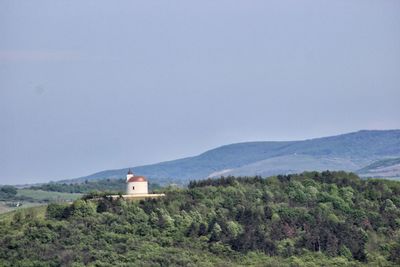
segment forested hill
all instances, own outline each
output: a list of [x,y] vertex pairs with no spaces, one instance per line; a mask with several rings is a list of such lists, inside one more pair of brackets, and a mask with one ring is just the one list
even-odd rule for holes
[[400,182],[384,180],[362,180],[354,174],[342,172],[311,172],[298,175],[279,176],[263,179],[259,177],[249,178],[235,178],[231,177],[190,182],[188,189],[169,188],[164,190],[166,198],[136,202],[127,202],[122,199],[111,201],[106,198],[79,200],[70,205],[50,204],[44,214],[32,209],[22,210],[9,217],[0,217],[0,266],[177,266],[375,266],[400,266]]
[[[335,136],[300,141],[282,142],[250,142],[227,145],[206,152],[197,156],[145,166],[133,167],[134,172],[150,177],[154,183],[167,184],[171,182],[186,183],[192,179],[199,179],[211,176],[218,177],[222,175],[249,176],[259,175],[264,176],[312,171],[337,170],[356,171],[376,161],[391,158],[400,157],[400,130],[387,130],[383,131],[362,131]],[[75,179],[75,181],[82,181],[94,179],[117,178],[123,178],[126,174],[128,168],[103,171],[91,175]],[[400,176],[400,171],[390,173],[394,176]]]

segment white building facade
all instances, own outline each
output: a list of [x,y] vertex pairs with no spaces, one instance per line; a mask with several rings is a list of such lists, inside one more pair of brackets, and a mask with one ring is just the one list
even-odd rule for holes
[[129,170],[126,179],[126,194],[129,195],[139,195],[148,194],[148,183],[147,179],[143,176],[136,176],[131,172],[133,171]]

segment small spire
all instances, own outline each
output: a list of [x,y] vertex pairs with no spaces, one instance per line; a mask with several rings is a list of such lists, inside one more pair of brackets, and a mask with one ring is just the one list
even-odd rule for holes
[[130,168],[129,169],[127,174],[133,174]]

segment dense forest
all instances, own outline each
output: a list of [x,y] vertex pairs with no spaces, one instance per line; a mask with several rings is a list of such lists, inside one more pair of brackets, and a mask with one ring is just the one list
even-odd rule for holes
[[164,188],[165,198],[141,201],[109,200],[106,195],[99,198],[99,194],[89,194],[70,205],[53,203],[43,212],[38,209],[21,210],[0,219],[0,266],[167,266],[171,265],[182,266],[394,266],[400,265],[400,182],[384,180],[363,180],[351,173],[326,171],[321,173],[314,172],[272,177],[265,179],[259,177],[243,178],[228,177],[191,182],[186,189]]

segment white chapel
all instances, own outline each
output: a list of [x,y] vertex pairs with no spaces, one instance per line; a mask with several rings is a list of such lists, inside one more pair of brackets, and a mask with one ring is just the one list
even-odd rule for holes
[[131,170],[129,168],[129,170],[126,177],[126,194],[129,195],[147,195],[148,193],[148,183],[147,179],[143,176],[135,176]]

